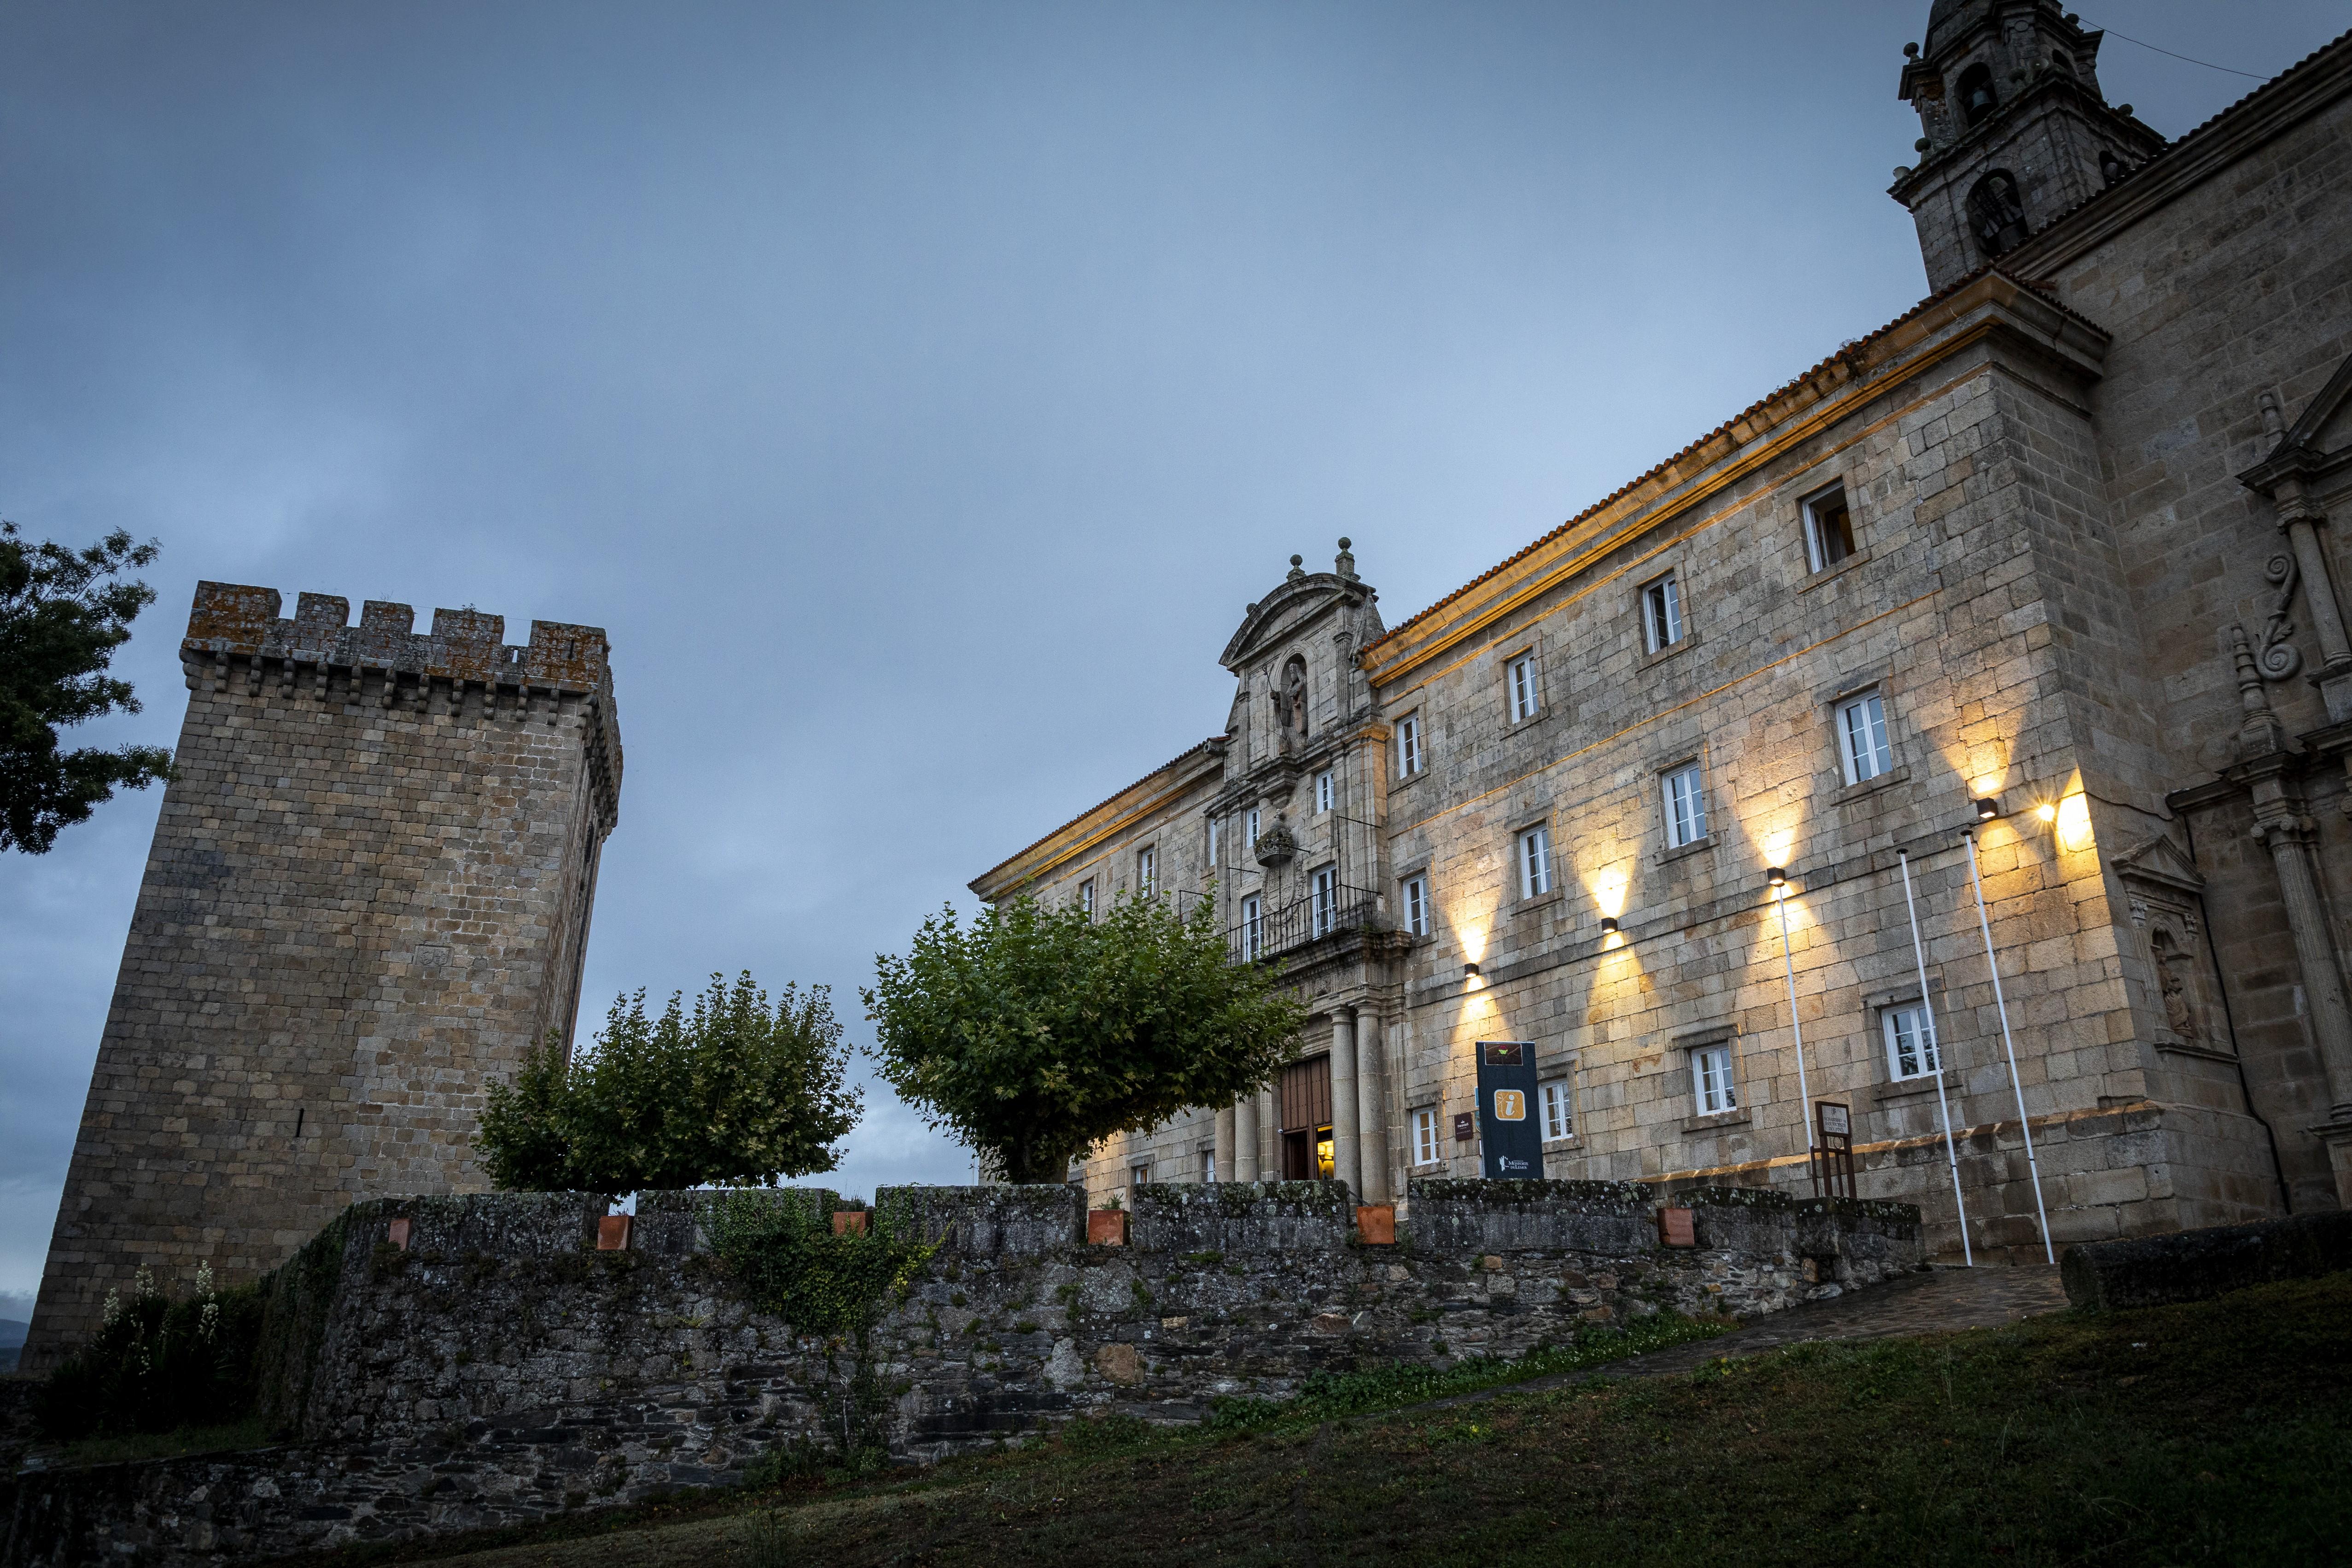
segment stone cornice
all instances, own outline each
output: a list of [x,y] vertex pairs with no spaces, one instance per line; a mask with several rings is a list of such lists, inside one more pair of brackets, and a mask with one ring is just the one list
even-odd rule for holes
[[1011,894],[1138,822],[1154,816],[1171,801],[1203,780],[1222,775],[1226,740],[1213,736],[972,880],[967,885],[978,897],[990,902]]
[[1987,270],[1959,283],[1810,371],[1366,648],[1361,660],[1375,685],[1389,684],[1486,631],[1538,595],[1596,562],[1636,534],[1691,510],[1847,417],[1891,386],[1990,340],[2087,382],[2099,376],[2109,338],[2095,324],[2000,271]]

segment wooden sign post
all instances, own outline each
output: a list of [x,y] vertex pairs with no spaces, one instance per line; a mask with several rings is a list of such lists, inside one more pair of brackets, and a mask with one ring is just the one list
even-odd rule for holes
[[1857,1197],[1852,1144],[1850,1105],[1824,1101],[1816,1103],[1817,1138],[1811,1159],[1813,1179],[1816,1196]]

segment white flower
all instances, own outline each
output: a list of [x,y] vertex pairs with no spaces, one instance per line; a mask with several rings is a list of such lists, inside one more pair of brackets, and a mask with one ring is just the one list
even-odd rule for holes
[[104,1300],[101,1313],[101,1325],[110,1325],[121,1313],[121,1301],[118,1290],[110,1288]]

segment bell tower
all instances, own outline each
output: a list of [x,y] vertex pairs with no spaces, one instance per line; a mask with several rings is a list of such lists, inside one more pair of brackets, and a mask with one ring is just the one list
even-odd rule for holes
[[1898,91],[1920,115],[1919,162],[1898,168],[1889,193],[1914,214],[1931,291],[1941,289],[2019,245],[2058,217],[2123,179],[2165,145],[2164,138],[2132,116],[2129,105],[2110,106],[2097,85],[2096,58],[2103,33],[2084,29],[2074,13],[2062,13],[2055,0],[1933,0],[1925,45],[1907,45]]

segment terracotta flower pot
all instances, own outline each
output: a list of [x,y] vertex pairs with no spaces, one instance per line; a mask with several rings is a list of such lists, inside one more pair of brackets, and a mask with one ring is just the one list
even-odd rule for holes
[[396,1218],[389,1221],[386,1240],[396,1248],[404,1251],[408,1247],[412,1233],[412,1220],[406,1218]]
[[1356,1212],[1359,1240],[1370,1245],[1394,1245],[1396,1240],[1395,1207],[1390,1204],[1358,1206]]
[[1089,1244],[1118,1246],[1127,1246],[1129,1214],[1121,1209],[1097,1209],[1088,1211],[1087,1234]]
[[835,1211],[832,1215],[833,1232],[837,1236],[867,1234],[868,1214],[865,1210],[852,1211]]
[[598,1220],[597,1250],[625,1250],[628,1247],[631,1232],[633,1217],[626,1214],[604,1216]]

